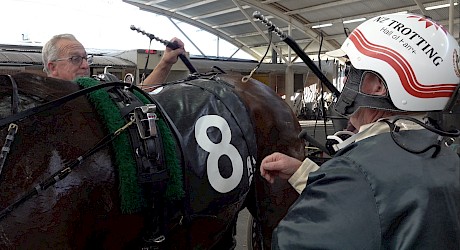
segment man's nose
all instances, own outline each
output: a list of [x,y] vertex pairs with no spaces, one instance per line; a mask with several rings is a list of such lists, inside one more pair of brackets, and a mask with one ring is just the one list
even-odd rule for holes
[[82,62],[80,66],[82,68],[89,68],[89,65],[88,60],[83,58]]

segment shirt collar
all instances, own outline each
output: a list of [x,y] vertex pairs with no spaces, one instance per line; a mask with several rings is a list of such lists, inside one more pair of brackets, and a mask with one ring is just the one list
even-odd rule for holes
[[[390,117],[382,118],[373,123],[368,124],[361,126],[357,135],[355,141],[357,141],[377,135],[390,132],[390,127],[383,120],[387,120],[393,123],[395,116]],[[401,119],[396,121],[395,125],[396,125],[402,130],[415,130],[424,129],[421,126],[411,121]],[[427,118],[425,114],[418,115],[412,115],[411,117],[416,119],[425,123],[427,122]]]

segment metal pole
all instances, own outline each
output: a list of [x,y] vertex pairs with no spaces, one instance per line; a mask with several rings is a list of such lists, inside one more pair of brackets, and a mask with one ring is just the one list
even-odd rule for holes
[[454,21],[454,0],[449,0],[450,5],[449,6],[449,33],[453,35]]

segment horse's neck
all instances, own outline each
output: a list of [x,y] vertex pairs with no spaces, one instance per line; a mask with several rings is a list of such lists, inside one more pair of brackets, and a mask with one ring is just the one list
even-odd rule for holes
[[79,88],[74,83],[27,73],[19,73],[10,77],[5,75],[0,76],[0,118],[7,117],[13,113],[13,109],[12,107],[13,103],[12,99],[14,95],[17,95],[19,102],[17,103],[19,112],[39,105],[49,101],[57,99],[73,91],[75,91]]
[[13,76],[17,83],[19,92],[29,96],[33,96],[46,102],[51,101],[76,91],[80,88],[76,83],[68,81],[61,80],[54,78],[25,73],[20,73]]

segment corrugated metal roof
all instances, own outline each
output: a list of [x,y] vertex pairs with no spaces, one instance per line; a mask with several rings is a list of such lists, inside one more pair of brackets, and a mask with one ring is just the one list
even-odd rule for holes
[[[345,30],[349,33],[362,22],[344,23],[342,22],[362,18],[370,18],[381,14],[405,11],[429,16],[434,20],[447,27],[449,23],[449,8],[444,8],[426,11],[426,7],[449,3],[449,1],[417,0],[393,0],[389,1],[373,0],[225,0],[122,0],[143,10],[170,17],[177,20],[183,21],[212,33],[226,40],[260,60],[266,51],[268,43],[268,28],[259,21],[254,21],[253,14],[257,10],[284,32],[292,37],[307,54],[316,56],[320,47],[321,37],[323,37],[322,50],[324,52],[339,48],[347,36]],[[454,0],[455,4],[452,19],[453,34],[460,42],[460,7],[458,0]],[[276,46],[277,53],[283,55],[283,59],[286,63],[288,56],[288,46],[275,35],[273,41]],[[312,28],[312,26],[331,22],[331,26],[318,29]],[[270,54],[265,58],[270,60]],[[291,51],[293,57],[297,56]]]
[[127,67],[137,67],[136,63],[132,62],[128,60],[117,57],[105,55],[101,56],[94,56],[94,59],[93,66],[108,66]]
[[41,57],[41,53],[30,52],[6,51],[0,51],[0,63],[11,63],[36,65],[41,65],[42,63]]

